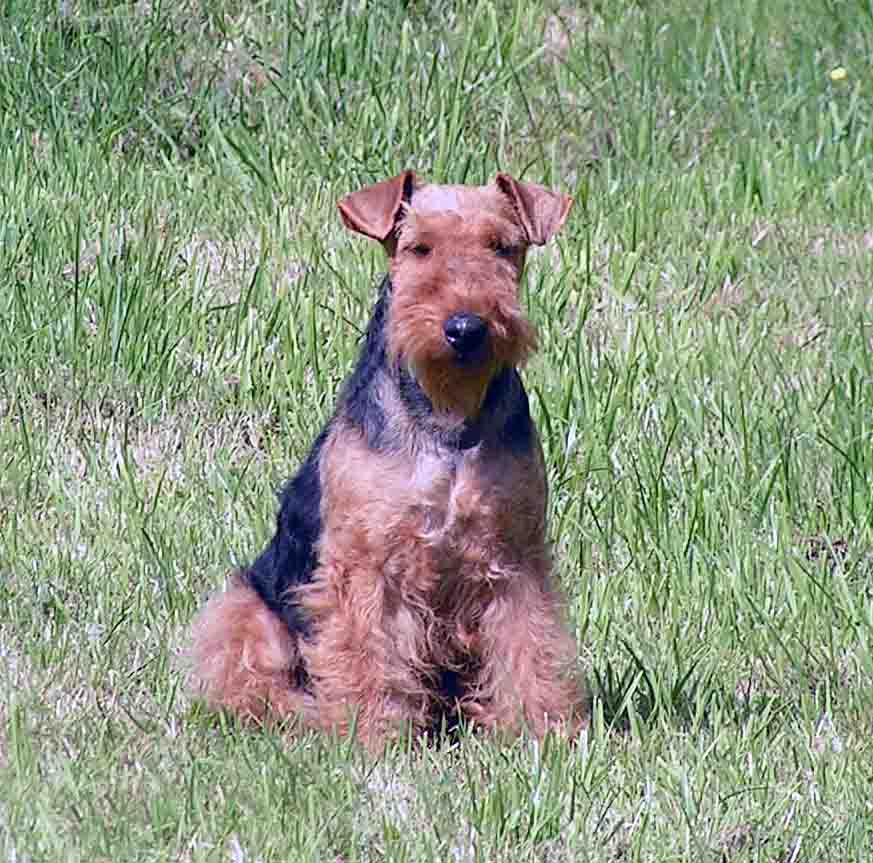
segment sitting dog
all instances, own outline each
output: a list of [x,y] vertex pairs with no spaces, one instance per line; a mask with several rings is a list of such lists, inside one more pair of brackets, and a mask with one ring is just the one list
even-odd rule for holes
[[541,448],[518,369],[536,346],[535,331],[519,307],[519,285],[528,246],[545,244],[564,224],[572,199],[500,173],[488,187],[422,184],[411,171],[346,196],[338,205],[347,228],[381,242],[390,261],[355,369],[342,388],[334,414],[315,441],[303,465],[283,491],[275,535],[252,567],[233,575],[225,591],[210,600],[192,625],[193,686],[208,703],[257,720],[298,716],[304,725],[352,734],[374,749],[400,730],[431,731],[460,718],[484,727],[541,735],[555,725],[571,735],[587,721],[586,699],[577,667],[575,644],[563,621],[563,603],[552,579],[546,532],[546,478]]

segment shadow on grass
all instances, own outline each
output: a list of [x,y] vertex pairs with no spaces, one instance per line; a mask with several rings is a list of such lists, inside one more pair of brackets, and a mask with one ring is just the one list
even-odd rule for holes
[[717,668],[704,664],[705,648],[685,658],[674,648],[674,662],[655,667],[648,665],[630,645],[622,641],[627,657],[619,662],[608,661],[590,673],[594,712],[600,711],[606,727],[624,733],[634,733],[640,726],[662,721],[687,729],[721,725],[726,721],[740,727],[752,719],[758,724],[783,726],[786,715],[801,713],[800,692],[815,695],[820,692],[834,692],[840,685],[836,671],[827,680],[809,681],[806,689],[797,683],[781,689],[762,690],[759,683],[749,679],[748,685],[729,686],[717,678]]
[[704,650],[689,657],[682,657],[678,650],[674,650],[675,659],[669,668],[651,668],[627,642],[622,641],[628,659],[619,663],[608,660],[603,667],[593,669],[591,674],[594,705],[601,710],[605,724],[618,731],[629,732],[640,722],[650,723],[663,718],[684,726],[704,724],[714,707],[722,707],[729,702],[722,686],[715,678],[715,669],[703,667]]

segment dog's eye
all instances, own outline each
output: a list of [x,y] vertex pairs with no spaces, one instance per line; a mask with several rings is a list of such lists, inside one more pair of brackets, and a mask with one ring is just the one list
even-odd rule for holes
[[430,254],[432,250],[430,246],[426,244],[418,244],[411,248],[412,253],[418,257],[426,257]]
[[495,241],[492,245],[492,248],[497,256],[503,258],[510,259],[516,256],[518,250],[517,246],[505,244],[499,241]]

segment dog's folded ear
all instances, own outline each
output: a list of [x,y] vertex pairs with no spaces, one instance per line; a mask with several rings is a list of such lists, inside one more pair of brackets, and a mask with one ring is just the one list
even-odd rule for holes
[[518,181],[509,175],[501,173],[497,175],[495,182],[500,190],[512,201],[520,223],[527,236],[529,243],[542,246],[557,233],[564,224],[573,202],[572,198],[552,191],[542,186],[532,183]]
[[369,186],[345,196],[337,203],[344,225],[351,230],[382,242],[389,240],[397,223],[403,203],[408,203],[417,184],[417,179],[413,171],[405,171],[394,178]]

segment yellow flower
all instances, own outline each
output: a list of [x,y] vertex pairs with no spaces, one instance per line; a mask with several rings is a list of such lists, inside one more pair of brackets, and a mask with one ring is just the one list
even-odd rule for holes
[[834,82],[840,82],[846,79],[848,74],[846,68],[840,66],[831,70],[829,77]]

